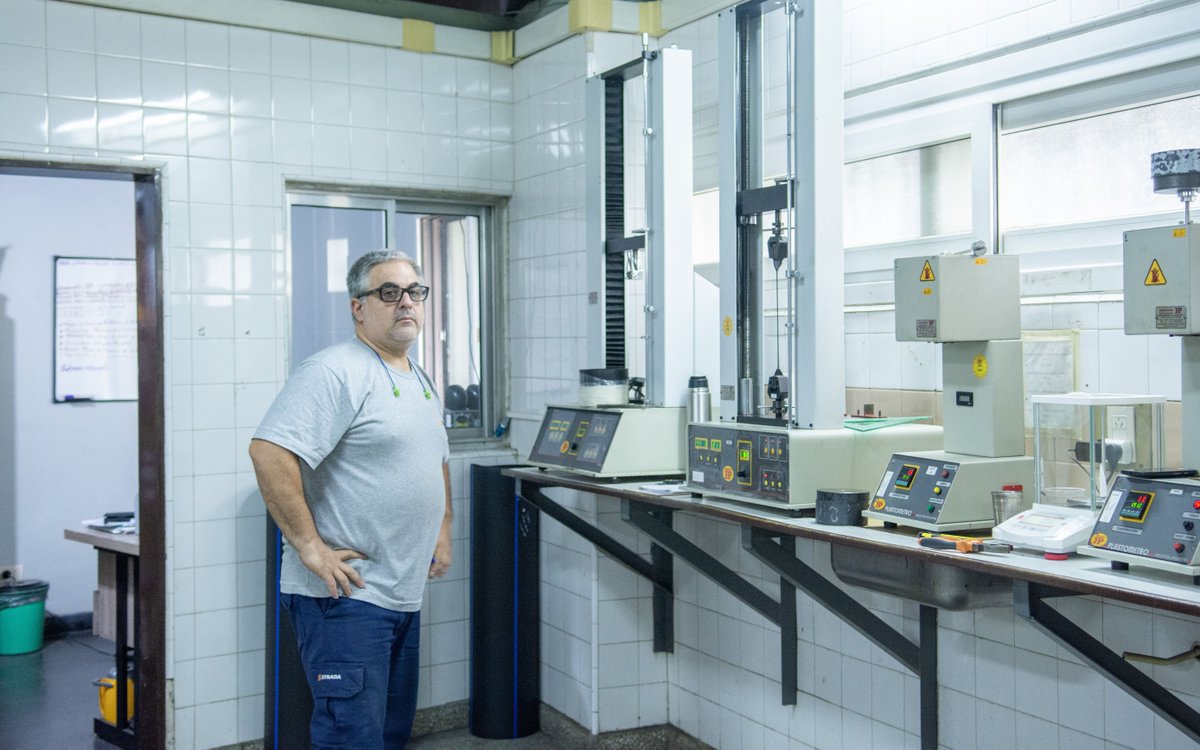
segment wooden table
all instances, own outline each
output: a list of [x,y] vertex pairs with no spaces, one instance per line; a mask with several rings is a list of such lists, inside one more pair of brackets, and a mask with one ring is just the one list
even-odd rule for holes
[[137,747],[136,728],[128,719],[128,696],[124,688],[130,675],[130,665],[137,663],[137,634],[139,625],[135,603],[137,597],[140,544],[137,534],[115,534],[84,527],[64,529],[64,537],[69,540],[89,544],[98,550],[98,589],[94,600],[93,633],[114,641],[116,701],[116,725],[110,724],[99,717],[94,720],[94,733],[109,743],[130,750]]

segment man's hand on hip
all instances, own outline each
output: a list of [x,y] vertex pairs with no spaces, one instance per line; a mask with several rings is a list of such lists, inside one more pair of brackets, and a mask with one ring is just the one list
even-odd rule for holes
[[430,579],[438,578],[444,576],[448,571],[451,565],[452,558],[450,537],[448,533],[441,533],[435,546],[434,557],[430,566],[428,575]]
[[347,597],[352,595],[351,583],[359,588],[364,588],[365,584],[357,571],[345,561],[353,559],[368,559],[361,553],[351,549],[333,549],[321,542],[298,551],[301,560],[307,567],[324,581],[332,597],[337,599],[341,590]]

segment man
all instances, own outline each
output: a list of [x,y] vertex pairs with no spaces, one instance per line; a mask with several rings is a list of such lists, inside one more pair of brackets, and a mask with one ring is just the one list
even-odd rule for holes
[[380,249],[355,261],[346,278],[356,337],[324,349],[298,365],[250,441],[250,454],[265,503],[286,540],[279,579],[282,598],[296,629],[300,653],[314,697],[311,737],[314,750],[404,748],[410,735],[417,697],[420,609],[425,581],[444,574],[451,563],[451,511],[447,436],[431,380],[408,357],[421,330],[428,287],[423,285],[419,269],[405,253]]

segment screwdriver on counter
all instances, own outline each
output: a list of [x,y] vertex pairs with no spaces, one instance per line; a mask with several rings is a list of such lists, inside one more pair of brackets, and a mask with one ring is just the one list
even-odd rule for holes
[[941,549],[954,550],[965,553],[989,552],[998,553],[1007,553],[1012,551],[1012,545],[991,539],[982,539],[958,536],[923,535],[918,540],[918,545],[935,549]]

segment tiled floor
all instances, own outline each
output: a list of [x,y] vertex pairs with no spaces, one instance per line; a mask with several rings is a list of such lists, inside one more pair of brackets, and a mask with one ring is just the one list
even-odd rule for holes
[[104,676],[113,665],[113,643],[83,632],[48,640],[42,650],[28,654],[0,656],[0,748],[7,750],[115,750],[115,746],[93,737],[92,719],[98,715],[97,689],[92,683],[94,679]]
[[517,750],[561,750],[563,745],[540,732],[523,738],[503,740],[491,740],[474,737],[465,728],[426,736],[412,741],[409,745],[410,750],[457,750],[461,748],[471,748],[502,747]]
[[[92,732],[92,719],[98,715],[97,692],[92,680],[107,674],[113,663],[113,644],[83,631],[46,641],[42,650],[29,654],[0,656],[0,747],[4,750],[116,750],[115,746],[95,738]],[[558,750],[563,746],[541,733],[514,740],[487,740],[471,736],[465,728],[423,737],[409,743],[412,750],[451,750],[500,746],[514,750]]]

